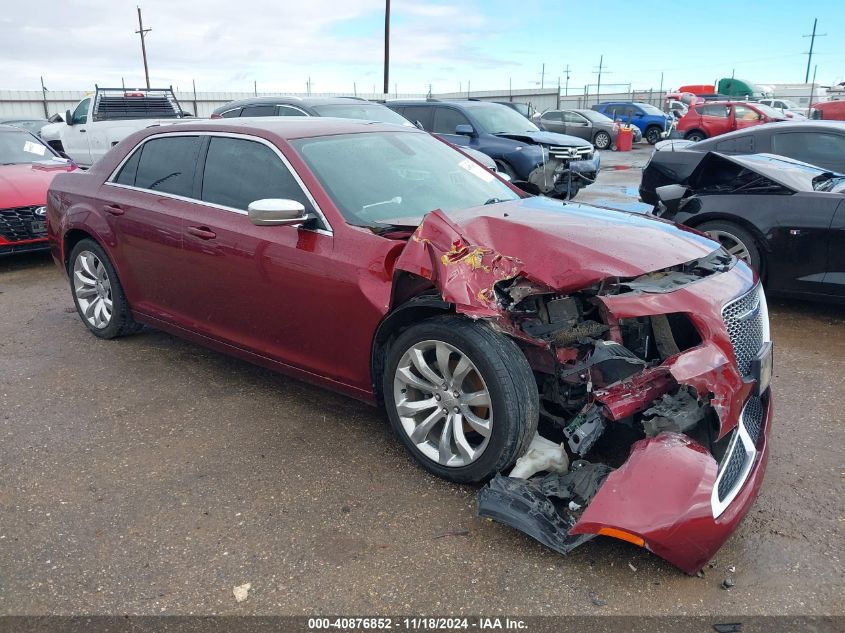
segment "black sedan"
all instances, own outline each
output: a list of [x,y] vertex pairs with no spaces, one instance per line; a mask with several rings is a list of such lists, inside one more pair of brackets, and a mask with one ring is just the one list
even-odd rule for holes
[[743,155],[759,153],[770,153],[788,157],[840,173],[845,173],[845,121],[802,121],[798,122],[781,122],[776,125],[761,125],[743,129],[697,142],[682,140],[669,140],[658,143],[650,160],[644,169],[639,190],[640,198],[648,204],[657,205],[656,187],[669,184],[684,184],[707,152],[716,152],[729,155]]
[[656,190],[661,202],[656,215],[700,230],[721,243],[725,249],[748,263],[759,272],[770,294],[845,302],[845,175],[836,173],[780,156],[765,154],[742,156],[709,153],[704,155],[685,185],[665,185]]

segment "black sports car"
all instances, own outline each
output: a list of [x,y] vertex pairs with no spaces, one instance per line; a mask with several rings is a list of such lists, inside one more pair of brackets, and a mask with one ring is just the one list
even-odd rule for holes
[[665,185],[656,190],[661,202],[656,215],[700,230],[721,243],[724,248],[759,271],[769,294],[845,302],[845,175],[780,156],[768,154],[733,156],[711,152],[705,155],[687,180],[687,185]]
[[801,161],[840,173],[845,173],[845,121],[802,121],[798,122],[780,122],[776,125],[767,124],[746,128],[698,142],[683,140],[668,140],[658,143],[650,160],[644,169],[639,190],[640,198],[648,204],[657,205],[658,198],[655,192],[657,187],[669,184],[685,184],[690,175],[705,155],[712,151],[730,155],[743,155],[759,153],[771,153]]

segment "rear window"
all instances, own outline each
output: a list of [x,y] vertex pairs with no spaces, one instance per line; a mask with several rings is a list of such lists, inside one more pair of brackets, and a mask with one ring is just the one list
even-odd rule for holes
[[275,116],[276,105],[251,105],[249,106],[244,106],[240,116],[245,117],[252,117]]
[[135,186],[146,189],[188,197],[192,197],[194,177],[201,141],[199,136],[173,136],[149,140],[143,145],[135,179]]
[[726,105],[713,105],[704,105],[696,106],[695,109],[698,114],[704,116],[708,116],[720,118],[729,118],[729,107]]

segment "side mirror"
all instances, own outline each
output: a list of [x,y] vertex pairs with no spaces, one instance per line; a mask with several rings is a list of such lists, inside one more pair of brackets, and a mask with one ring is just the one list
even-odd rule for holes
[[248,204],[248,215],[251,222],[258,226],[285,226],[301,224],[309,219],[302,204],[296,201],[287,199],[260,199]]
[[68,125],[72,125],[72,115],[70,110],[66,110],[64,122]]
[[675,212],[680,209],[684,198],[689,193],[689,188],[678,184],[671,184],[662,186],[656,188],[655,191],[661,203],[671,212]]
[[455,134],[460,135],[471,136],[475,136],[475,132],[472,126],[468,124],[458,124],[455,129]]

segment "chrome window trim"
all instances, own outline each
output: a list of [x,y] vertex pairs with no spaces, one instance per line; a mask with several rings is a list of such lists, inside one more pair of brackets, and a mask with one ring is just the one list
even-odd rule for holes
[[194,198],[113,182],[127,161],[150,140],[178,136],[203,136],[233,138],[259,142],[271,148],[291,174],[323,223],[326,228],[314,229],[304,229],[321,234],[332,236],[334,232],[332,226],[298,173],[292,166],[288,160],[274,144],[266,139],[248,134],[227,132],[205,131],[181,131],[177,132],[162,132],[146,137],[135,146],[120,162],[105,181],[104,185],[155,194],[155,195],[198,204],[242,215],[248,215],[247,211],[213,203]]

